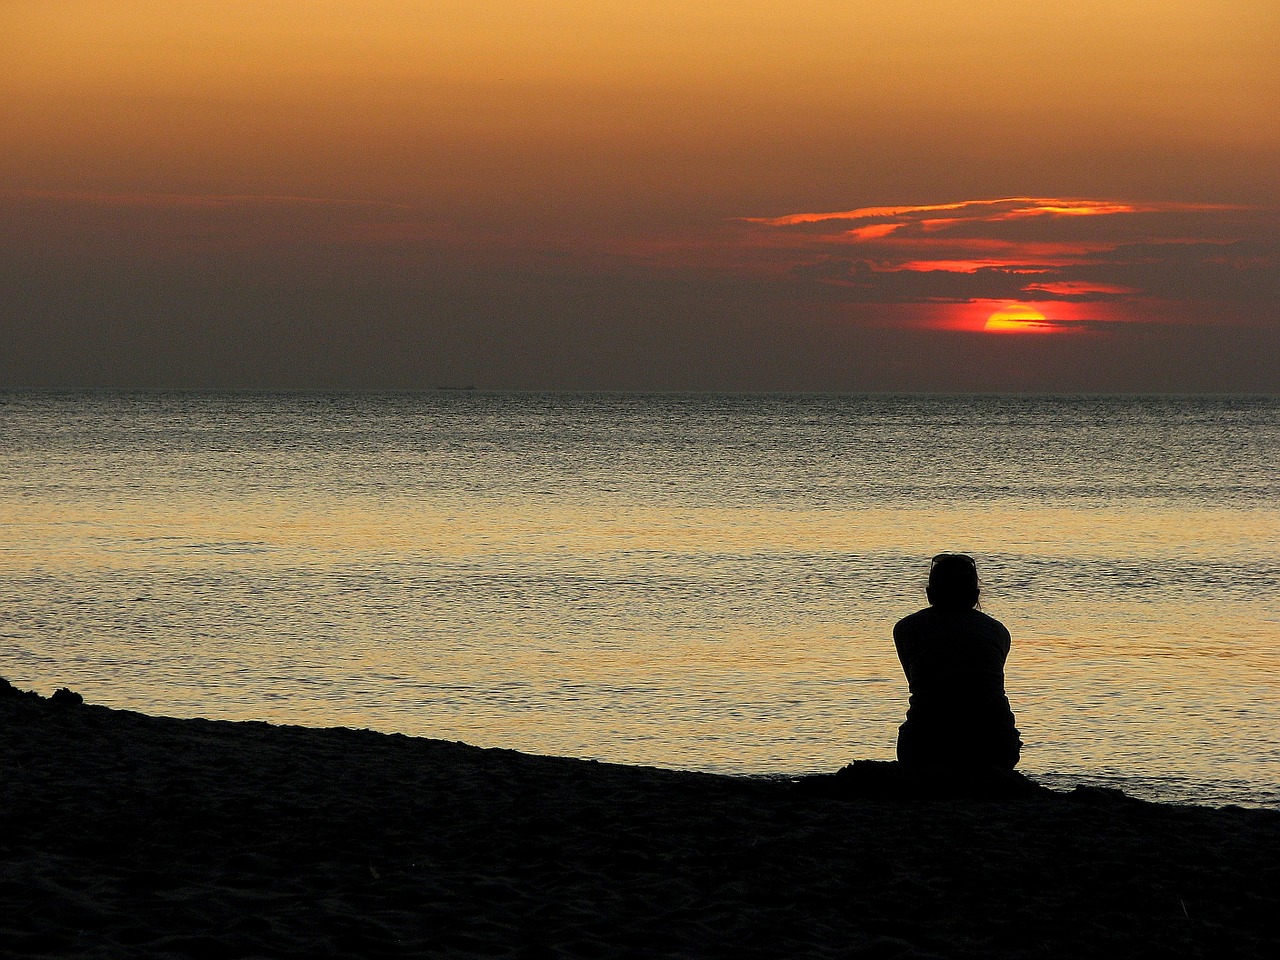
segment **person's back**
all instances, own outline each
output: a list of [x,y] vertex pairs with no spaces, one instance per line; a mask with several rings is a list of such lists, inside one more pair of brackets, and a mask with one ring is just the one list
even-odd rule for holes
[[894,630],[895,644],[911,693],[906,721],[899,729],[898,758],[904,763],[940,766],[995,766],[1012,769],[1019,760],[1021,743],[1004,689],[1004,664],[1010,649],[1010,634],[999,621],[975,609],[979,594],[976,567],[968,556],[947,554],[934,558],[927,593],[932,605],[899,621]]

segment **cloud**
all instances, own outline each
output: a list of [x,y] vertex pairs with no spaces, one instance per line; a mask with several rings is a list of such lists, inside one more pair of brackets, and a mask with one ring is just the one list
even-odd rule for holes
[[[941,203],[870,206],[835,212],[742,218],[745,244],[757,251],[757,262],[776,272],[780,263],[796,281],[838,288],[850,303],[973,303],[1004,300],[1128,306],[1131,316],[1161,311],[1157,304],[1201,300],[1268,302],[1280,301],[1280,244],[1273,211],[1217,203],[1053,197],[1010,197]],[[1052,321],[1061,328],[1089,329],[1119,320],[1124,310],[1111,319]]]
[[1114,320],[1091,318],[1072,318],[1044,317],[1043,319],[1032,321],[1022,321],[1023,325],[1033,328],[1038,328],[1047,332],[1063,332],[1089,330],[1094,331],[1114,331],[1119,323]]
[[1034,291],[1041,295],[1047,294],[1061,299],[1095,300],[1106,298],[1121,298],[1138,292],[1135,288],[1081,279],[1028,283],[1023,290]]
[[1206,300],[1276,304],[1280,299],[1280,240],[1242,240],[1226,243],[1159,242],[1120,245],[1104,254],[1093,254],[1079,272],[1100,282],[1128,286],[1165,298],[1187,301]]
[[[841,212],[792,214],[770,218],[739,218],[747,222],[778,226],[837,221],[885,220],[905,224],[913,222],[935,227],[971,222],[995,222],[1040,217],[1074,217],[1099,216],[1171,210],[1209,210],[1232,209],[1222,204],[1148,203],[1072,198],[1012,197],[1008,198],[972,200],[937,204],[863,207]],[[968,211],[967,214],[941,218],[922,215],[942,212]]]

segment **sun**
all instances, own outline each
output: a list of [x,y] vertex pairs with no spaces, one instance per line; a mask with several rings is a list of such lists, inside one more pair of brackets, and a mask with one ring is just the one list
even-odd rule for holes
[[1023,304],[1016,303],[1003,306],[990,314],[982,330],[989,332],[1012,333],[1041,333],[1054,331],[1053,325],[1046,322],[1046,316],[1035,308]]

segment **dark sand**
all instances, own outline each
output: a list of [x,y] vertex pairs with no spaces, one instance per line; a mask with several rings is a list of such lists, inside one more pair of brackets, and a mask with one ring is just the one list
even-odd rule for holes
[[160,718],[0,691],[0,955],[61,957],[646,957],[1215,957],[1280,957],[1280,812],[1163,806],[1098,791],[992,799],[858,798],[834,779],[801,785],[599,764],[368,732]]

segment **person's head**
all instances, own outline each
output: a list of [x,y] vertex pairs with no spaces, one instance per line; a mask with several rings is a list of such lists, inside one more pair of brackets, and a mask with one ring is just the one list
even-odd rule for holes
[[977,606],[980,590],[975,561],[966,554],[943,553],[932,558],[926,595],[931,605],[935,607],[951,609],[969,609]]

